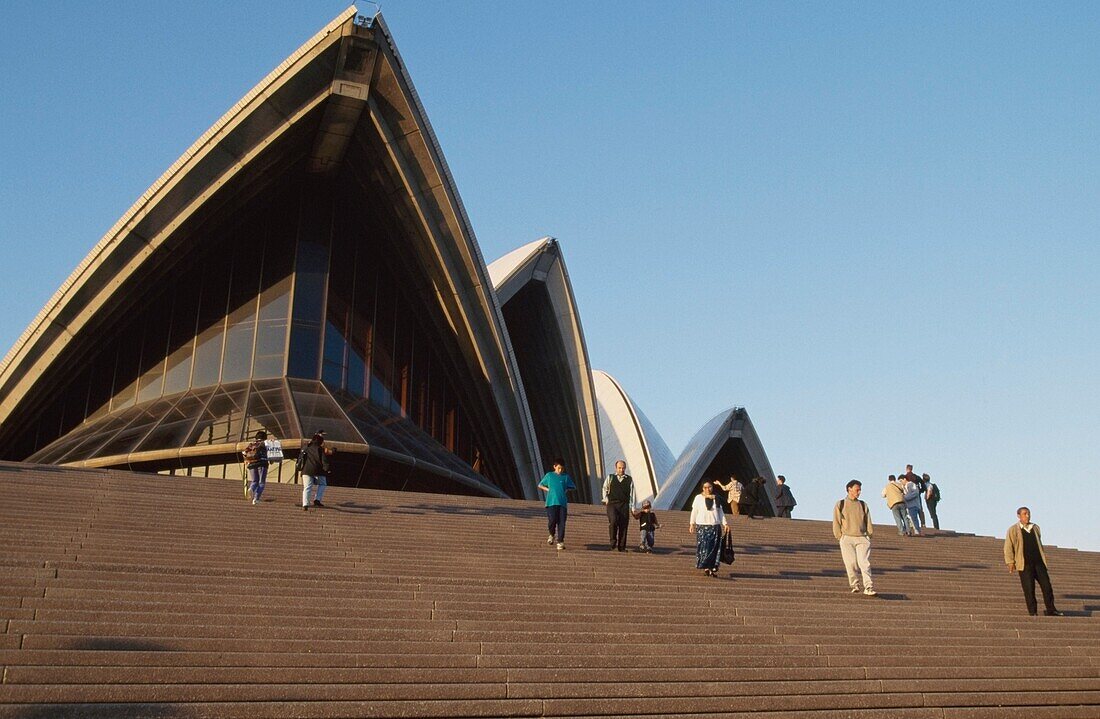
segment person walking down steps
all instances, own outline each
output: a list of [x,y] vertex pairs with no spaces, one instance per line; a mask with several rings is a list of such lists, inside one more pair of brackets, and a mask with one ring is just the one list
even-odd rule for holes
[[548,523],[548,544],[556,544],[558,550],[564,550],[565,532],[568,502],[567,491],[577,489],[569,474],[565,474],[563,460],[558,458],[552,461],[552,471],[545,474],[538,486],[538,490],[546,493],[546,511]]
[[835,504],[832,524],[834,536],[838,540],[851,592],[857,594],[860,590],[860,574],[863,581],[863,593],[868,596],[875,596],[871,573],[870,561],[871,537],[873,533],[873,525],[867,504],[859,499],[861,492],[861,481],[852,480],[846,484],[847,496]]

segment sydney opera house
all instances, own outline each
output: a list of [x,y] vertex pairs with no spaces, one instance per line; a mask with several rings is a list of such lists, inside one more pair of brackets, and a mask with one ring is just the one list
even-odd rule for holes
[[[338,484],[532,499],[550,458],[561,455],[579,484],[580,501],[599,502],[601,476],[621,457],[627,461],[641,495],[666,508],[683,508],[704,476],[775,477],[745,409],[731,408],[704,425],[678,459],[615,378],[592,368],[561,244],[550,237],[531,242],[487,265],[483,258],[443,154],[383,17],[363,18],[350,7],[292,54],[212,126],[153,184],[93,248],[10,349],[0,368],[0,460],[240,479],[239,452],[259,428],[279,439],[289,459],[318,428],[338,450],[333,480]],[[272,480],[293,481],[292,462],[272,467]]]

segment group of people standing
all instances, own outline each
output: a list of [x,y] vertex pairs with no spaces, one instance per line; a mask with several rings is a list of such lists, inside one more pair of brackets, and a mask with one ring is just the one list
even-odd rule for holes
[[889,476],[882,493],[896,523],[899,535],[910,536],[920,536],[922,531],[927,528],[924,507],[926,502],[935,529],[939,529],[937,507],[940,500],[940,489],[927,473],[919,476],[913,472],[913,465],[908,464],[904,473]]

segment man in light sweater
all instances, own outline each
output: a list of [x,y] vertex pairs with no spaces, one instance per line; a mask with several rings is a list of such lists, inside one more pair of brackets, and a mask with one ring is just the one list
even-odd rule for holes
[[832,524],[834,536],[838,540],[852,594],[860,591],[859,574],[862,574],[863,586],[863,593],[868,596],[875,596],[870,567],[870,538],[873,533],[873,525],[867,505],[859,498],[861,491],[861,481],[852,480],[846,484],[847,496],[835,504]]

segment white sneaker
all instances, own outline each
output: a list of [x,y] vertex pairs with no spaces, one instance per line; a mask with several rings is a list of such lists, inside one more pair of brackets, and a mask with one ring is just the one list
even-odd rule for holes
[[556,544],[556,549],[559,550],[563,550],[565,547],[564,543],[560,542]]
[[256,505],[259,503],[259,499],[254,497],[252,500],[252,504],[255,505]]
[[858,588],[860,587],[852,587],[850,590],[851,593],[856,594],[854,593],[859,593],[861,590]]
[[555,535],[552,534],[548,535],[547,544],[554,544],[554,536]]
[[868,588],[864,589],[863,594],[867,596],[875,596],[878,594],[871,588]]

